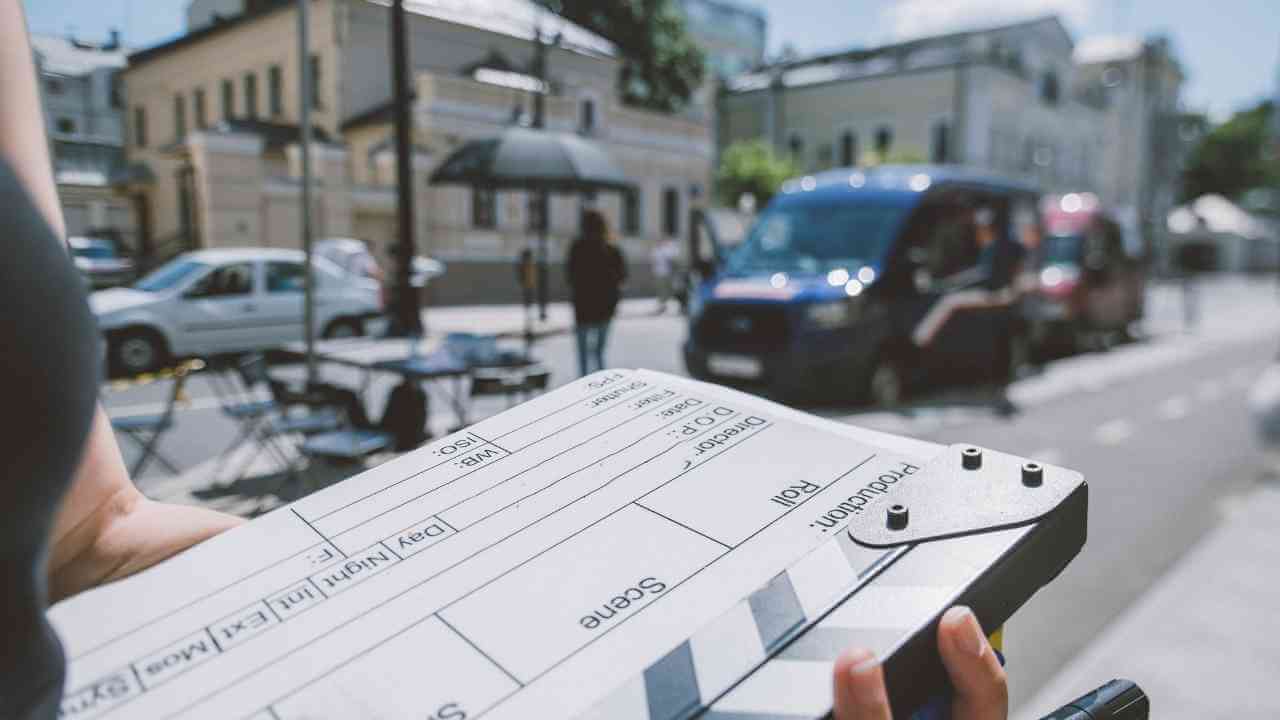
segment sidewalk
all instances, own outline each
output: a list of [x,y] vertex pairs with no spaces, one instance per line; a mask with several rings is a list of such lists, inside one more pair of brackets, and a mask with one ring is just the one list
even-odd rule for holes
[[1280,485],[1271,482],[1246,494],[1223,501],[1221,522],[1083,652],[1077,656],[1015,714],[1015,720],[1033,720],[1110,679],[1120,677],[1136,681],[1150,697],[1153,718],[1164,720],[1223,718],[1242,720],[1280,717],[1280,697],[1272,685],[1280,675],[1280,519]]
[[[525,323],[525,308],[521,305],[431,306],[423,310],[424,325],[430,334],[443,334],[458,332],[499,335],[505,337],[523,337]],[[567,302],[557,302],[548,304],[548,317],[546,321],[539,320],[536,306],[530,309],[535,337],[541,338],[572,332],[574,322],[572,305]],[[652,316],[657,305],[656,298],[625,298],[620,304],[615,322],[645,316]],[[678,312],[677,302],[671,301],[668,305],[668,314]]]

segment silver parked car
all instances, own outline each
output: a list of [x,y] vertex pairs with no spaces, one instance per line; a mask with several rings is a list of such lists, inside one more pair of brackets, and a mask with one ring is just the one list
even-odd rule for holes
[[119,254],[116,244],[106,238],[75,236],[67,240],[76,267],[84,276],[91,288],[97,289],[126,284],[135,278],[135,266],[132,260]]
[[[330,260],[349,272],[383,281],[386,274],[375,256],[364,241],[353,238],[324,238],[316,241],[313,245],[313,252]],[[431,280],[444,274],[446,269],[445,264],[435,259],[423,256],[415,256],[412,261],[410,282],[412,286],[419,288],[426,287]]]
[[[300,250],[257,248],[229,248],[184,253],[131,286],[93,292],[89,302],[107,342],[109,362],[114,372],[133,374],[154,369],[172,357],[203,356],[268,349],[304,338],[303,308],[304,256]],[[315,284],[315,332],[324,337],[343,337],[364,334],[367,320],[381,317],[383,309],[377,281],[347,272],[322,257],[313,259]]]

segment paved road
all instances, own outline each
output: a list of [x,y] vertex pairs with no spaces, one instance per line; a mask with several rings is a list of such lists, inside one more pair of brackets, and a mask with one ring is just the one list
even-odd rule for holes
[[[859,412],[852,408],[824,407],[813,410],[833,418],[943,442],[974,442],[1082,470],[1091,483],[1090,539],[1084,552],[1052,586],[1031,601],[1009,625],[1008,646],[1015,704],[1025,699],[1132,602],[1214,525],[1218,501],[1253,485],[1262,462],[1242,400],[1249,384],[1275,355],[1280,328],[1272,285],[1239,282],[1215,284],[1204,297],[1205,326],[1193,334],[1181,333],[1176,292],[1158,289],[1151,298],[1148,339],[1105,352],[1068,358],[1014,384],[1008,394],[1021,411],[1005,418],[988,408],[989,395],[981,390],[952,390],[925,398],[903,413]],[[678,347],[684,331],[679,320],[669,317],[632,318],[614,328],[609,360],[615,364],[682,373]],[[233,426],[222,420],[204,384],[192,385],[193,408],[182,412],[179,430],[164,445],[185,467],[204,460],[231,438]],[[572,337],[555,337],[539,346],[559,383],[575,376]],[[113,412],[138,412],[160,397],[160,388],[137,388],[109,397]],[[163,475],[150,472],[140,481],[144,489],[165,481]],[[500,404],[477,409],[496,412]]]

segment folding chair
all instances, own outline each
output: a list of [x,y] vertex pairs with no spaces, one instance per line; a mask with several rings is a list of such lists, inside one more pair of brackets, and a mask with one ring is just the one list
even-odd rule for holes
[[505,368],[501,367],[482,367],[474,369],[471,376],[471,397],[496,396],[506,396],[508,409],[514,405],[517,395],[522,400],[528,398],[531,394],[544,391],[549,384],[550,370],[540,363],[526,366]]
[[392,445],[393,439],[389,433],[368,429],[345,429],[318,434],[307,438],[299,448],[300,452],[307,457],[339,462],[354,463],[387,449]]
[[158,446],[162,436],[172,428],[174,412],[179,401],[185,399],[184,390],[188,374],[204,367],[204,363],[198,360],[188,360],[169,370],[162,371],[157,377],[172,379],[171,390],[161,413],[128,416],[110,419],[113,429],[139,447],[140,453],[129,472],[136,479],[154,458],[171,474],[179,474],[179,468],[159,451]]
[[232,454],[249,442],[254,442],[257,446],[227,482],[233,483],[241,478],[264,449],[285,467],[292,465],[284,452],[269,434],[262,433],[270,416],[278,409],[274,399],[270,398],[265,375],[265,360],[261,355],[255,354],[231,360],[223,359],[217,363],[216,372],[210,374],[210,381],[218,399],[220,412],[238,426],[236,436],[218,455],[212,474],[216,481]]
[[[232,365],[224,367],[220,377],[214,383],[223,414],[240,425],[236,438],[220,453],[213,477],[218,477],[231,454],[249,441],[257,445],[232,476],[231,482],[241,479],[261,452],[266,451],[290,477],[296,473],[296,458],[285,441],[289,437],[310,435],[332,430],[344,424],[341,412],[335,408],[314,408],[318,401],[309,394],[292,392],[284,383],[270,377],[265,356],[260,353],[244,355]],[[291,410],[298,406],[306,406],[312,410],[302,415]]]

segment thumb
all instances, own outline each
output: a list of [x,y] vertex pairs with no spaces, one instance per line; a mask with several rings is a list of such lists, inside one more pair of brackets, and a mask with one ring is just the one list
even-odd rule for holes
[[1006,720],[1008,716],[1008,691],[1006,674],[970,608],[960,606],[949,609],[939,622],[938,641],[941,657],[955,691],[952,712],[953,720]]

